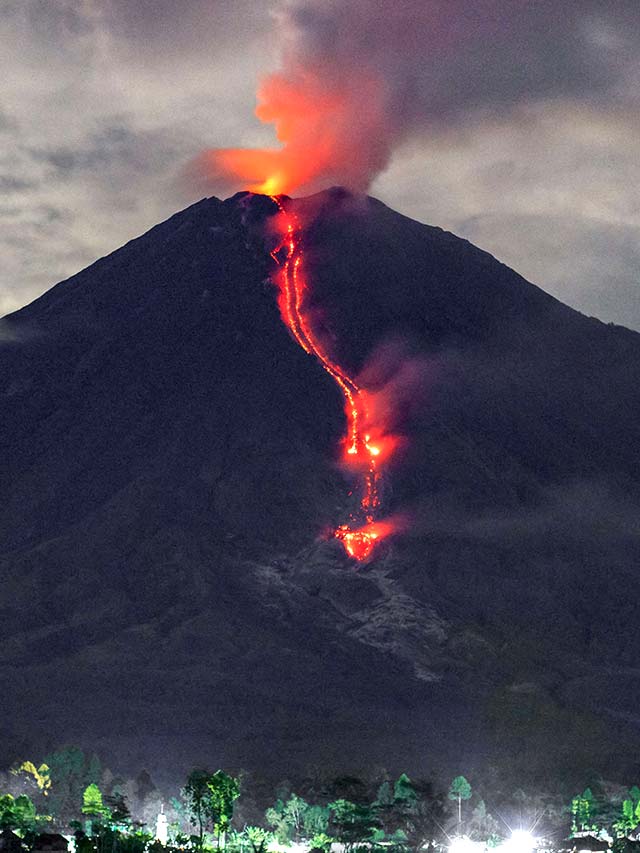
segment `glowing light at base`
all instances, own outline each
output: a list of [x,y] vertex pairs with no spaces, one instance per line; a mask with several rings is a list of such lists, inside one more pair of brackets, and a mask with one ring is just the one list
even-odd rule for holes
[[477,842],[475,842],[466,836],[460,836],[452,839],[452,840],[448,847],[449,853],[480,853],[480,851],[484,850],[484,844]]
[[533,853],[536,846],[536,841],[532,835],[528,830],[521,829],[517,829],[512,831],[511,837],[501,845],[501,849],[510,853]]
[[342,524],[332,533],[343,545],[348,555],[360,562],[369,559],[378,543],[400,528],[402,522],[398,519],[378,520],[376,516],[380,508],[381,466],[396,446],[398,439],[385,433],[380,427],[372,423],[367,391],[338,364],[334,361],[314,331],[307,310],[306,297],[308,288],[304,273],[302,239],[302,229],[295,215],[287,211],[279,196],[270,195],[279,210],[278,227],[282,242],[270,253],[280,269],[276,281],[279,291],[278,304],[282,318],[297,342],[308,354],[313,355],[338,386],[344,398],[347,429],[343,444],[342,462],[360,479],[361,493],[359,510],[351,516],[349,523]]

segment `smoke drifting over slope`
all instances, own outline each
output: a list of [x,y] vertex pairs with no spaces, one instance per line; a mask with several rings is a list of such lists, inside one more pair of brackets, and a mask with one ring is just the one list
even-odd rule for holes
[[271,149],[213,149],[203,153],[196,164],[216,187],[237,187],[238,183],[254,191],[274,193],[308,190],[338,183],[363,191],[388,164],[395,148],[413,135],[448,125],[495,117],[530,103],[561,98],[570,102],[631,99],[624,81],[630,80],[638,50],[638,35],[628,38],[638,11],[633,3],[619,2],[613,12],[597,0],[559,5],[549,0],[534,4],[521,0],[484,0],[473,4],[460,0],[445,3],[414,0],[373,8],[369,0],[352,0],[348,2],[305,0],[289,5],[279,18],[284,38],[281,70],[265,78],[258,90],[257,118],[274,127],[282,147]]

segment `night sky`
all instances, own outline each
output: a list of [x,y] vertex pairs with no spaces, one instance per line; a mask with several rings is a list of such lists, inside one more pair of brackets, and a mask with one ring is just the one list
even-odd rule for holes
[[[384,155],[371,174],[370,192],[404,214],[465,236],[566,302],[600,318],[640,329],[640,211],[637,188],[640,183],[640,6],[636,0],[560,2],[556,0],[404,0],[397,2],[299,0],[289,4],[234,0],[5,0],[0,7],[0,238],[3,263],[0,269],[0,313],[12,311],[64,278],[205,194],[227,194],[231,188],[185,180],[186,165],[205,148],[274,145],[273,127],[260,123],[253,113],[259,79],[281,66],[322,68],[321,85],[354,78],[355,71],[369,70],[384,85]],[[362,116],[356,112],[349,127],[356,128]]]

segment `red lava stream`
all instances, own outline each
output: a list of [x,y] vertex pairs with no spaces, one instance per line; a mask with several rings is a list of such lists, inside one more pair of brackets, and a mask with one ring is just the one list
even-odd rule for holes
[[270,253],[280,268],[276,281],[279,291],[278,302],[281,316],[299,345],[309,354],[314,356],[339,387],[344,398],[347,423],[347,433],[343,442],[343,462],[359,474],[362,486],[359,517],[352,515],[350,523],[341,524],[334,532],[334,536],[341,541],[348,554],[358,561],[365,561],[371,556],[377,543],[395,530],[393,520],[376,520],[375,515],[380,506],[380,464],[391,449],[395,439],[388,435],[372,440],[367,392],[339,365],[334,362],[315,333],[305,309],[305,297],[308,287],[305,277],[302,243],[302,229],[296,216],[285,209],[280,197],[270,196],[280,211],[282,242]]

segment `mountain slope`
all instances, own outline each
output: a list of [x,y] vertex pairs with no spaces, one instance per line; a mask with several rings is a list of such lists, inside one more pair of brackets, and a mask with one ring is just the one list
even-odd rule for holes
[[638,623],[632,591],[638,562],[640,335],[579,315],[464,240],[406,219],[376,201],[333,190],[289,203],[305,221],[305,255],[315,316],[338,359],[352,371],[388,370],[397,378],[404,363],[414,365],[411,393],[402,397],[402,429],[408,440],[385,485],[388,508],[410,513],[412,527],[357,573],[327,532],[348,513],[348,485],[334,459],[343,428],[340,396],[330,378],[294,342],[278,315],[265,232],[273,207],[267,198],[242,194],[224,202],[206,198],[70,279],[3,321],[8,341],[0,347],[1,570],[3,639],[0,645],[7,755],[42,729],[42,747],[69,740],[99,745],[116,760],[179,768],[199,761],[288,768],[320,761],[336,766],[381,765],[422,770],[497,763],[511,772],[546,773],[555,763],[578,775],[585,767],[623,767],[629,745],[637,742],[639,685],[633,652]]

